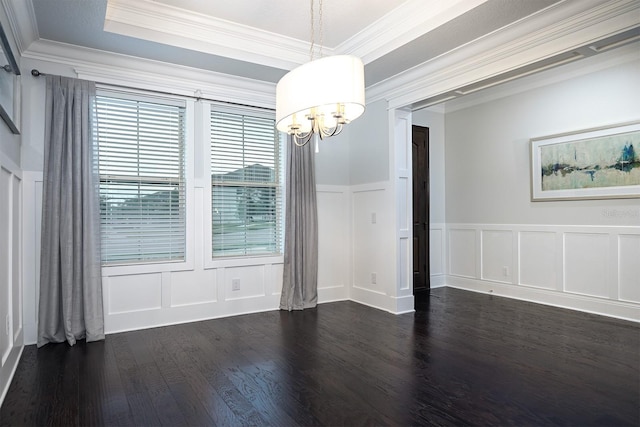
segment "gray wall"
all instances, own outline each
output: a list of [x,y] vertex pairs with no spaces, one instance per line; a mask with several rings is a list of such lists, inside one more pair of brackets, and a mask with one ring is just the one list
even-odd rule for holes
[[354,185],[385,181],[389,179],[389,122],[386,101],[379,101],[367,104],[365,113],[349,125],[349,184]]
[[[640,59],[636,59],[631,61],[621,61],[598,71],[449,113],[445,117],[446,147],[445,151],[446,223],[605,225],[640,225],[640,202],[636,199],[585,200],[579,201],[530,202],[529,138],[579,130],[640,119]],[[596,57],[580,66],[594,65],[603,60]],[[607,215],[612,209],[619,211],[620,215]]]

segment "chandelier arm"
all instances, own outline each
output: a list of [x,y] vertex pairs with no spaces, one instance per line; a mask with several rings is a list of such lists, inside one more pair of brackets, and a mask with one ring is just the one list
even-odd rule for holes
[[342,124],[336,124],[336,126],[331,128],[326,128],[325,137],[330,137],[335,136],[341,133],[343,127]]
[[318,133],[321,139],[331,137],[340,134],[346,122],[339,116],[333,116],[336,122],[334,126],[324,126],[324,120],[321,121],[320,126],[318,126]]
[[307,144],[311,139],[313,135],[313,131],[308,131],[310,132],[302,133],[294,132],[290,135],[292,135],[293,142],[294,142],[296,146],[301,147]]

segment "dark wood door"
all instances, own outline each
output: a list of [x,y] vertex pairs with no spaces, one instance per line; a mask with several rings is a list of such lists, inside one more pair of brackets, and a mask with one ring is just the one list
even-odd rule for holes
[[413,186],[413,291],[416,309],[423,308],[428,301],[430,285],[429,280],[429,129],[421,126],[412,126]]

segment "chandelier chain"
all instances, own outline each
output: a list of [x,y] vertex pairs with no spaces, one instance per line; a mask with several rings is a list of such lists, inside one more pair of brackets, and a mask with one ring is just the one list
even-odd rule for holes
[[[314,0],[310,0],[310,14],[311,18],[310,33],[310,60],[313,61],[316,53],[315,38],[316,34],[315,21],[315,9]],[[323,57],[324,34],[323,27],[323,0],[319,0],[318,14],[319,38],[319,44],[317,48],[318,52],[318,59]]]
[[323,56],[323,50],[322,50],[324,45],[323,34],[323,0],[319,0],[319,24],[320,38],[319,53],[319,57],[322,58]]
[[313,61],[314,57],[315,32],[314,23],[315,19],[314,18],[314,0],[310,0],[310,15],[311,19],[310,32],[311,32],[310,37],[310,60]]

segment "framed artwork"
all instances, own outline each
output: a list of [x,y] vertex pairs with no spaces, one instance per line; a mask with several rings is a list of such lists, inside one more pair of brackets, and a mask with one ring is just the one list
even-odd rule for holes
[[640,121],[592,129],[531,139],[530,143],[531,157],[531,201],[539,201],[581,199],[626,198],[640,198]]
[[19,102],[19,80],[20,71],[3,28],[0,23],[0,115],[13,133],[18,134],[19,132],[18,126]]

